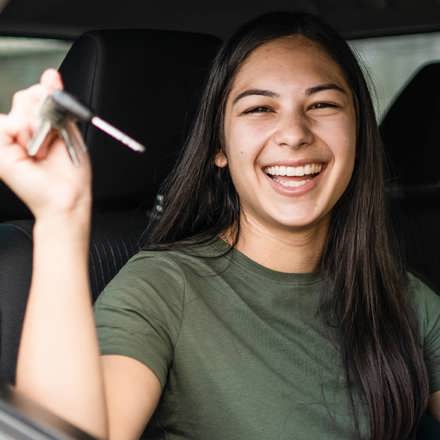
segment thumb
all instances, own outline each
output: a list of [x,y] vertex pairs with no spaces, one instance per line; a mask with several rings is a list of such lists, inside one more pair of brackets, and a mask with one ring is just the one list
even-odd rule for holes
[[43,86],[47,88],[49,92],[50,93],[56,90],[63,89],[63,83],[61,77],[61,76],[57,70],[53,69],[48,69],[43,72],[43,73],[41,77],[40,82]]

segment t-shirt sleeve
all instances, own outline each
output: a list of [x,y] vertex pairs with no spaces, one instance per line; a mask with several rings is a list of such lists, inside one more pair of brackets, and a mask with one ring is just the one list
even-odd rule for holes
[[410,282],[411,290],[415,297],[416,307],[422,339],[425,361],[428,372],[430,388],[430,394],[440,390],[440,296],[437,294],[421,281],[412,275],[410,275]]
[[130,259],[127,263],[103,291],[96,302],[94,308],[95,318],[101,354],[114,354],[127,356],[135,359],[143,363],[155,373],[163,387],[166,382],[168,370],[173,358],[174,347],[179,334],[183,310],[183,302],[185,286],[184,277],[177,264],[165,257],[160,256],[160,252],[141,252]]

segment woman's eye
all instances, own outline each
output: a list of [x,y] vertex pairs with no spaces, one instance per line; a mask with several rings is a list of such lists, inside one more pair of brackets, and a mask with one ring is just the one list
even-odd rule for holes
[[272,110],[268,107],[264,106],[258,106],[245,110],[244,112],[245,114],[254,113],[264,113],[269,112]]
[[319,102],[315,103],[308,107],[311,109],[319,109],[334,108],[338,108],[339,106],[338,104],[330,102]]

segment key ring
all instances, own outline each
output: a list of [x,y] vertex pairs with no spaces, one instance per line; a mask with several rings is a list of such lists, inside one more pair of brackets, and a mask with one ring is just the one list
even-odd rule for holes
[[128,147],[137,152],[145,152],[145,147],[118,129],[96,115],[71,95],[64,91],[58,90],[47,97],[39,111],[39,116],[40,122],[34,136],[29,143],[27,147],[27,151],[30,156],[35,156],[38,152],[47,138],[49,134],[56,130],[65,143],[67,151],[72,162],[76,166],[80,164],[78,153],[78,148],[87,151],[87,148],[76,125],[76,121],[90,122],[96,127],[113,137]]

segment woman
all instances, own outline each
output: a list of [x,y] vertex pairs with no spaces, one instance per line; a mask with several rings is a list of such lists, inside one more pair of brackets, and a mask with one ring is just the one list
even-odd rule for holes
[[[150,226],[146,250],[137,254],[108,286],[96,305],[97,339],[87,280],[87,254],[90,219],[90,170],[87,153],[81,153],[81,167],[72,167],[59,140],[46,147],[35,161],[26,156],[24,148],[33,133],[35,107],[52,90],[63,86],[55,71],[46,71],[39,85],[17,95],[10,114],[2,119],[0,177],[27,203],[36,216],[33,278],[19,355],[17,388],[88,431],[102,438],[137,438],[154,413],[149,426],[158,438],[181,439],[353,438],[390,439],[411,438],[429,401],[429,409],[440,421],[440,299],[417,279],[405,273],[390,243],[383,199],[382,153],[370,98],[360,70],[346,43],[330,28],[309,14],[269,14],[245,25],[223,46],[214,62],[194,128],[176,168],[165,185],[165,209],[159,222]],[[58,320],[46,322],[44,312],[50,306]],[[56,274],[51,270],[57,260]]]

